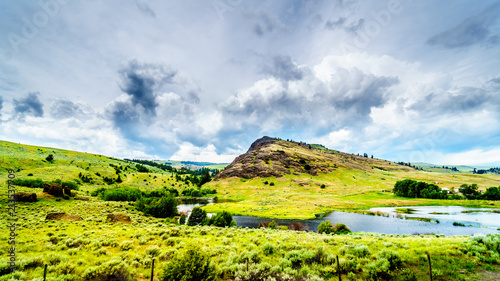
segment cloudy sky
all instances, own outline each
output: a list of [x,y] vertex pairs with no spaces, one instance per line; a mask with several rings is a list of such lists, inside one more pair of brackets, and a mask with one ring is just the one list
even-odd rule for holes
[[500,1],[422,0],[254,1],[244,0],[172,1],[138,0],[20,0],[0,1],[0,139],[23,143],[97,153],[118,157],[230,162],[256,139],[265,135],[322,144],[331,148],[353,153],[365,153],[389,160],[449,164],[500,165]]

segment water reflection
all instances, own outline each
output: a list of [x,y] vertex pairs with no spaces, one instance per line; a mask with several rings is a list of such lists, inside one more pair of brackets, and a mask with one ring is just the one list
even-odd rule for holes
[[[413,214],[402,214],[400,219],[395,212],[396,208],[374,208],[370,211],[380,211],[389,214],[389,217],[367,215],[335,211],[321,219],[307,220],[295,220],[262,218],[251,216],[232,216],[239,227],[257,228],[260,222],[269,222],[273,220],[279,225],[283,225],[288,226],[299,221],[307,230],[313,231],[317,231],[319,225],[322,221],[329,220],[333,223],[344,223],[354,232],[369,232],[391,234],[425,234],[429,233],[449,235],[472,235],[478,233],[500,233],[497,229],[500,225],[500,213],[486,212],[473,212],[477,211],[492,210],[490,209],[468,208],[456,206],[421,206],[417,207],[408,207],[416,210]],[[207,201],[208,202],[197,202],[193,204],[182,204],[178,206],[179,211],[189,213],[192,208],[215,203]],[[404,219],[404,216],[411,217],[425,217],[439,220],[440,223],[417,221],[408,219]],[[465,223],[466,227],[454,226],[453,222]],[[474,211],[469,213],[463,213],[463,211]]]

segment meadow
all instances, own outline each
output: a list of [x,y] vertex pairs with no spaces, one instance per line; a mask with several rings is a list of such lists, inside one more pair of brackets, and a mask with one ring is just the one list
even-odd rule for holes
[[[344,280],[430,280],[427,255],[431,257],[433,280],[497,280],[500,261],[500,235],[452,236],[432,235],[391,235],[372,233],[355,233],[340,235],[266,228],[254,229],[234,227],[194,226],[178,225],[176,218],[155,218],[137,210],[134,202],[116,202],[90,196],[94,190],[122,186],[147,191],[163,188],[173,188],[180,191],[196,187],[187,180],[188,175],[179,175],[149,166],[149,173],[139,172],[136,163],[99,155],[49,148],[22,145],[0,141],[0,184],[6,199],[8,169],[14,169],[16,178],[71,181],[78,183],[78,190],[67,200],[45,194],[42,189],[16,186],[16,191],[37,193],[38,201],[33,203],[17,203],[16,255],[18,271],[11,273],[7,263],[9,251],[9,219],[2,219],[0,238],[0,280],[43,280],[44,266],[47,265],[47,280],[151,280],[151,266],[154,258],[155,263],[153,280],[161,280],[163,270],[184,253],[196,248],[207,257],[214,268],[217,280],[338,280],[339,272]],[[498,202],[488,201],[411,199],[396,197],[390,191],[397,180],[408,178],[430,182],[438,181],[441,187],[457,187],[464,183],[476,183],[482,188],[498,185],[498,175],[444,174],[418,171],[352,170],[341,167],[332,172],[315,175],[288,175],[277,178],[241,179],[233,178],[207,183],[202,187],[218,190],[213,196],[231,201],[203,207],[209,212],[229,211],[233,214],[243,214],[267,217],[311,218],[333,210],[363,211],[370,207],[444,204],[455,205],[499,207]],[[82,217],[82,221],[46,220],[47,213],[62,212]],[[111,213],[122,213],[131,217],[132,223],[113,223],[105,218]],[[0,202],[0,216],[8,218],[7,199]],[[115,179],[120,176],[122,183],[108,183],[104,178]],[[50,154],[54,156],[51,162],[45,158]],[[89,201],[74,199],[83,197]]]
[[[4,230],[0,236],[2,242],[0,247],[1,257],[0,280],[42,280],[44,265],[48,265],[47,280],[111,280],[113,273],[124,278],[118,280],[150,280],[151,264],[155,258],[155,280],[159,280],[162,270],[175,255],[193,247],[199,248],[209,256],[220,280],[337,280],[337,255],[343,280],[430,280],[426,254],[431,256],[434,280],[481,280],[483,274],[497,274],[500,257],[500,235],[455,236],[447,237],[440,235],[390,235],[371,233],[354,233],[346,235],[332,235],[276,229],[221,228],[212,226],[189,226],[172,223],[170,219],[161,219],[145,216],[127,202],[106,202],[94,197],[87,202],[72,199],[58,201],[48,196],[35,203],[19,203],[18,213],[19,221],[17,252],[19,271],[9,274],[6,264],[9,247],[7,243],[8,233]],[[44,220],[48,212],[65,212],[81,216],[83,221],[58,221]],[[132,218],[132,224],[106,222],[106,215],[115,212],[125,213]],[[7,229],[7,221],[2,220],[2,229]],[[5,205],[2,201],[2,212],[5,212]]]

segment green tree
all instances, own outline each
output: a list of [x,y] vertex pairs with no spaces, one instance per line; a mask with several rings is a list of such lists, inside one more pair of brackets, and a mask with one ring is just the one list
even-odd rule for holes
[[319,224],[318,228],[318,232],[321,233],[329,234],[333,232],[333,227],[332,223],[328,220],[326,220]]
[[468,184],[464,184],[460,186],[459,191],[468,199],[476,199],[479,195],[478,188],[477,184],[467,185]]
[[46,161],[51,162],[52,162],[54,158],[52,154],[50,154],[46,157]]
[[206,169],[201,177],[198,185],[201,187],[204,184],[211,181],[211,177],[208,169]]
[[183,213],[182,213],[179,219],[179,224],[183,225],[186,224],[186,215]]
[[274,220],[270,222],[268,226],[268,228],[272,229],[276,229],[277,227],[277,225],[275,221]]
[[161,274],[160,280],[165,281],[211,281],[216,280],[216,274],[215,267],[210,262],[209,256],[199,249],[194,247],[189,247],[184,253],[175,255],[170,262],[169,261]]
[[153,216],[157,218],[163,218],[172,217],[177,215],[177,200],[169,194],[169,195],[156,199],[151,200],[150,204],[147,204],[144,209],[144,212]]
[[204,221],[205,221],[207,216],[205,211],[199,207],[194,207],[188,219],[187,224],[187,225],[192,226],[198,225],[202,225]]
[[489,187],[485,192],[482,197],[487,200],[500,200],[500,189],[497,187]]

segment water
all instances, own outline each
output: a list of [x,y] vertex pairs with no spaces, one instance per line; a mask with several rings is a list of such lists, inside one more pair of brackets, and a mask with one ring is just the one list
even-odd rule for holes
[[[403,214],[400,216],[415,217],[423,217],[437,219],[441,223],[418,221],[398,218],[394,212],[396,208],[372,208],[371,211],[380,211],[385,213],[389,213],[389,217],[367,215],[335,211],[326,216],[322,219],[304,220],[273,219],[269,218],[262,218],[251,216],[232,216],[239,227],[243,227],[256,228],[260,222],[269,222],[273,220],[279,225],[289,225],[296,222],[300,222],[307,230],[313,231],[317,231],[319,224],[327,219],[333,223],[331,224],[342,223],[346,224],[353,232],[369,232],[391,234],[425,234],[430,233],[448,235],[472,235],[478,233],[500,233],[497,229],[500,225],[500,213],[481,212],[463,213],[461,211],[483,211],[492,209],[467,208],[458,206],[420,206],[418,207],[407,207],[414,209],[416,213],[410,214]],[[213,204],[213,202],[189,204],[178,205],[179,210],[189,210],[196,206],[202,206],[208,204]],[[465,224],[465,227],[458,226],[454,226],[452,222],[459,222]],[[434,212],[447,214],[432,214]]]

